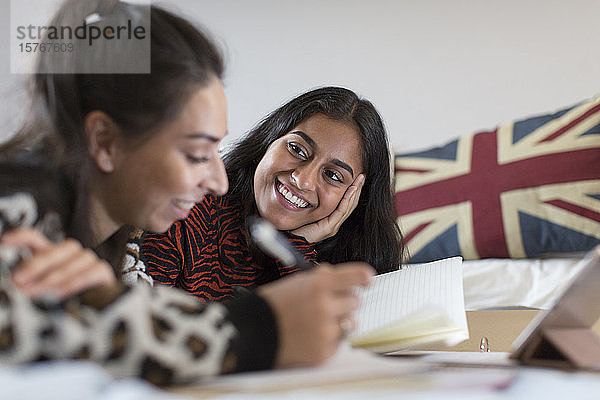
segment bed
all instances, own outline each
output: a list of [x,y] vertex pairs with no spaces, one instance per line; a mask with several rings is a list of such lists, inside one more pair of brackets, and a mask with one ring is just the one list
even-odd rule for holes
[[580,270],[582,255],[600,243],[600,97],[594,97],[568,107],[548,113],[504,123],[492,130],[465,135],[443,145],[416,152],[395,154],[395,204],[399,224],[405,237],[410,256],[409,263],[419,263],[459,255],[463,257],[465,306],[467,310],[510,308],[548,308],[555,296]]

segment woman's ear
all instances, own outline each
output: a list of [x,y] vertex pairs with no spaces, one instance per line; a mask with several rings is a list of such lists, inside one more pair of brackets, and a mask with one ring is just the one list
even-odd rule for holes
[[113,120],[105,113],[101,111],[92,111],[86,115],[84,122],[84,126],[88,141],[88,149],[90,156],[99,170],[105,173],[110,173],[114,171],[114,165],[117,146],[117,140],[119,137],[119,131]]

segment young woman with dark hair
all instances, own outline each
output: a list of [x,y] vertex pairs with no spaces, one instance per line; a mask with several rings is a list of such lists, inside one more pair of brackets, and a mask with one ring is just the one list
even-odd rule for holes
[[[260,166],[273,143],[296,130],[299,125],[316,116],[324,117],[356,130],[359,134],[358,147],[362,160],[360,173],[365,178],[356,207],[336,231],[325,235],[314,235],[319,260],[330,262],[361,260],[373,265],[379,273],[392,271],[399,267],[403,253],[402,238],[395,220],[390,172],[389,150],[386,131],[380,116],[374,106],[368,100],[359,98],[355,93],[345,88],[325,87],[310,91],[295,98],[269,115],[240,141],[223,157],[230,183],[228,197],[242,204],[244,215],[267,212],[267,203],[256,197],[256,177],[261,171]],[[282,227],[281,222],[273,220],[274,225],[311,239],[310,221],[299,221],[300,228],[290,225]],[[352,144],[343,140],[334,130],[329,133],[339,147],[347,147]]]
[[148,8],[111,0],[69,0],[62,5],[50,25],[75,27],[83,21],[115,27],[127,25],[127,21],[149,27],[151,73],[118,73],[139,62],[130,42],[99,40],[92,46],[76,44],[73,54],[42,53],[33,80],[33,107],[21,132],[0,150],[0,364],[52,359],[90,359],[100,363],[117,377],[140,376],[158,384],[187,381],[214,374],[264,368],[316,364],[333,355],[358,303],[351,287],[367,285],[372,269],[359,263],[332,268],[327,266],[264,286],[229,304],[205,304],[178,290],[141,284],[127,290],[118,280],[130,225],[157,232],[166,230],[175,220],[185,218],[193,205],[209,195],[224,195],[229,184],[217,149],[227,130],[226,102],[221,80],[223,65],[220,54],[211,41],[186,20],[155,6]]
[[195,206],[186,220],[178,221],[164,234],[147,234],[141,251],[149,273],[156,282],[181,288],[205,300],[225,300],[233,298],[235,286],[258,286],[296,271],[296,267],[270,262],[249,242],[245,220],[249,215],[259,215],[287,234],[290,241],[311,262],[327,262],[364,261],[374,266],[379,274],[399,268],[403,253],[403,241],[394,216],[387,135],[382,121],[373,105],[350,90],[338,87],[322,87],[298,96],[273,112],[225,153],[224,161],[230,183],[230,191],[220,198],[211,196]]

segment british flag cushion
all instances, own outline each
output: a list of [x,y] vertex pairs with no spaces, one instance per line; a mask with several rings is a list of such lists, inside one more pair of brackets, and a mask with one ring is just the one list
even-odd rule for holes
[[461,254],[465,259],[496,258],[528,258],[583,253],[600,243],[600,96],[567,109],[502,125],[493,130],[461,137],[443,146],[409,154],[395,155],[395,204],[399,224],[405,236],[412,262],[424,262]]

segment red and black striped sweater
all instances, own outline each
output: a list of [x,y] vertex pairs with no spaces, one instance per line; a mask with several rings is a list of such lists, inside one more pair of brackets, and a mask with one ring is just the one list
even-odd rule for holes
[[[194,206],[189,216],[184,220],[175,222],[166,233],[161,234],[145,233],[141,250],[141,256],[146,265],[147,271],[157,283],[180,288],[205,301],[229,301],[235,294],[234,286],[255,287],[297,271],[296,267],[285,266],[278,262],[259,262],[254,259],[249,248],[244,231],[244,222],[240,214],[241,207],[238,203],[232,204],[227,198],[210,195]],[[303,238],[288,234],[288,238],[294,247],[308,260],[314,263],[318,259],[315,247]]]

